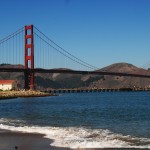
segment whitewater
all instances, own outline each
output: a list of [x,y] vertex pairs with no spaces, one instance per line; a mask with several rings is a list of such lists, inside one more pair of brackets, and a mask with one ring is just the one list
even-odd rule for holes
[[33,98],[21,98],[10,100],[0,101],[0,129],[4,130],[8,130],[16,132],[29,133],[36,133],[45,134],[44,138],[53,139],[51,146],[61,147],[76,148],[146,148],[150,149],[150,100],[150,92],[110,92],[108,93],[98,93],[66,94],[59,96],[55,97]]

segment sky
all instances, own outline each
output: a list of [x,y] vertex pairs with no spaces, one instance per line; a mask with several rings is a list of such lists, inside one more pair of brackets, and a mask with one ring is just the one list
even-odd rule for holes
[[143,66],[145,63],[150,62],[150,0],[0,0],[0,39],[12,33],[23,26],[33,24],[54,41],[59,45],[70,52],[70,53],[96,67],[101,68],[109,65],[114,63],[125,62],[135,65],[139,67]]

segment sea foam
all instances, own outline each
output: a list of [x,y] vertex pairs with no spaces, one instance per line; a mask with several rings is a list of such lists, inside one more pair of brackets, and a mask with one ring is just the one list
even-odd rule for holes
[[[122,148],[120,147],[129,148],[150,148],[150,138],[143,138],[133,137],[129,135],[128,136],[124,136],[121,134],[114,133],[108,130],[100,129],[90,129],[82,127],[52,127],[26,126],[13,126],[12,122],[14,122],[10,119],[0,119],[0,129],[2,129],[20,132],[27,133],[38,133],[46,135],[43,137],[48,138],[54,140],[52,144],[50,145],[60,147],[79,148]],[[17,122],[22,122],[18,120],[17,120]]]

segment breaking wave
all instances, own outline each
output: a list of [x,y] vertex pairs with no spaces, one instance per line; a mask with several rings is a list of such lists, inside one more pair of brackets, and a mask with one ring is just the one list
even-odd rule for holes
[[50,126],[45,127],[35,126],[31,126],[25,125],[25,123],[19,120],[5,119],[0,119],[0,129],[2,129],[20,132],[27,133],[38,133],[46,135],[43,137],[48,138],[54,140],[52,144],[50,145],[60,147],[79,148],[128,148],[150,148],[150,138],[143,138],[133,137],[129,135],[125,136],[121,134],[114,133],[108,130],[100,129],[92,129],[81,127],[48,127]]

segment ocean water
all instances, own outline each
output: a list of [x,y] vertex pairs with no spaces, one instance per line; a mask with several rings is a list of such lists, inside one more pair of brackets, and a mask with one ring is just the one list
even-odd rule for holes
[[46,138],[54,139],[54,141],[51,145],[55,146],[75,148],[106,148],[110,147],[115,148],[121,147],[128,148],[132,147],[135,148],[150,148],[150,92],[101,92],[99,93],[76,93],[62,94],[58,96],[50,97],[28,98],[20,98],[8,100],[0,101],[0,129],[7,129],[15,131],[34,133],[44,133]]

